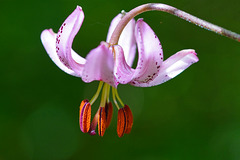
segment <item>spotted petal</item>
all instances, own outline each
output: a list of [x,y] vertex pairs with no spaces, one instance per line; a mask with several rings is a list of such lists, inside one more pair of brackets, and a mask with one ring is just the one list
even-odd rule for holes
[[197,55],[194,50],[190,49],[186,49],[188,50],[184,50],[180,51],[173,55],[163,62],[158,73],[156,78],[148,83],[131,83],[132,85],[142,87],[148,87],[158,85],[167,81],[173,78],[182,72],[187,68],[194,63],[198,62],[199,59],[198,59]]
[[125,59],[123,50],[121,46],[117,45],[113,46],[114,49],[115,59],[115,61],[114,74],[116,78],[116,79],[119,83],[124,84],[129,83],[132,79],[132,77],[134,73],[134,69],[131,68],[127,63]]
[[85,66],[82,75],[82,80],[85,82],[90,82],[95,80],[102,81],[103,81],[115,87],[117,85],[115,82],[113,74],[114,63],[112,51],[110,50],[105,42],[102,42],[98,47],[90,51],[91,52],[87,55],[86,60]]
[[[136,52],[136,43],[134,33],[135,25],[135,21],[133,18],[126,26],[120,36],[118,44],[122,47],[124,51],[124,55],[127,63],[129,66],[132,66],[135,56]],[[107,38],[107,42],[109,42],[113,32],[117,25],[124,15],[122,14],[118,14],[112,21],[109,28]]]
[[162,47],[158,38],[148,24],[143,21],[143,19],[139,19],[136,24],[135,33],[138,49],[139,56],[137,66],[134,73],[132,83],[147,83],[155,78],[157,74],[158,73],[163,60],[163,54]]
[[[56,52],[56,34],[51,30],[53,29],[45,29],[41,34],[41,40],[44,46],[44,47],[47,52],[49,56],[52,60],[60,69],[69,74],[75,76],[80,76],[72,70],[65,66],[60,60]],[[80,62],[85,63],[83,58],[79,56],[72,50],[72,54],[74,54],[76,58],[75,60]]]
[[79,6],[77,6],[77,7],[68,17],[64,22],[60,28],[57,35],[56,40],[56,51],[58,55],[60,60],[64,63],[64,65],[70,69],[71,69],[80,76],[81,76],[83,68],[83,64],[76,62],[73,58],[73,56],[71,52],[72,44],[73,40],[75,36],[79,30],[82,24],[84,18],[84,14],[81,7]]

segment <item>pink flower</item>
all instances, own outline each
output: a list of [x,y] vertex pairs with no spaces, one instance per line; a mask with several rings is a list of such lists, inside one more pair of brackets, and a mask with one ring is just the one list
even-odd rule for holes
[[[42,42],[49,56],[56,65],[65,72],[69,74],[77,77],[81,77],[84,82],[91,82],[95,80],[103,81],[115,87],[116,87],[118,83],[115,79],[113,74],[114,64],[114,60],[112,52],[109,48],[109,43],[103,42],[96,48],[90,51],[86,58],[83,58],[76,53],[72,48],[72,43],[75,36],[79,30],[82,24],[84,18],[84,14],[81,7],[77,5],[77,7],[73,12],[64,22],[56,35],[51,29],[47,29],[42,32],[41,37]],[[128,64],[131,65],[134,59],[136,46],[135,47],[134,28],[135,22],[133,19],[126,27],[122,35],[119,43],[123,48],[124,54],[127,59]],[[114,28],[120,20],[122,15],[120,14],[116,17],[115,17],[109,29],[109,33],[107,39],[110,39],[111,34]]]
[[[81,77],[84,82],[91,82],[95,80],[103,81],[115,87],[120,83],[124,84],[128,83],[135,86],[146,87],[160,84],[176,76],[192,64],[198,61],[198,59],[194,50],[182,50],[164,61],[163,60],[163,51],[160,42],[155,34],[149,26],[141,19],[137,21],[135,29],[135,36],[134,35],[134,27],[135,23],[133,19],[125,29],[122,34],[119,41],[119,45],[109,46],[106,42],[102,42],[98,47],[90,51],[86,58],[84,59],[71,49],[73,40],[81,26],[84,18],[84,14],[81,7],[77,6],[73,13],[66,19],[60,28],[58,34],[56,34],[50,29],[44,30],[41,35],[42,42],[46,50],[50,57],[57,66],[65,72],[74,76]],[[114,18],[111,24],[107,38],[108,42],[112,32],[117,24],[120,20],[122,15],[120,14]],[[139,53],[139,57],[136,69],[130,68],[133,62],[135,55],[135,37],[136,39]],[[113,47],[115,51],[114,54],[116,55],[114,59],[113,52]]]
[[[132,122],[121,122],[125,119],[132,119],[131,112],[122,102],[119,97],[116,89],[119,84],[128,84],[140,87],[148,87],[161,84],[178,75],[192,64],[198,61],[195,51],[191,49],[183,50],[178,52],[163,62],[163,54],[162,47],[158,38],[150,27],[141,18],[135,23],[134,18],[130,21],[121,34],[118,45],[111,45],[108,43],[115,27],[121,19],[123,15],[119,14],[112,20],[107,37],[107,42],[103,42],[96,48],[90,51],[86,58],[83,58],[76,53],[72,48],[72,43],[74,38],[81,26],[84,18],[84,14],[81,7],[78,6],[69,17],[64,22],[56,35],[51,29],[47,29],[42,32],[41,37],[42,43],[51,59],[60,69],[69,74],[77,77],[81,77],[84,82],[91,82],[95,80],[102,81],[99,86],[100,91],[105,81],[102,93],[102,97],[100,107],[91,124],[89,118],[91,110],[91,106],[99,95],[99,89],[91,101],[85,100],[83,101],[80,108],[80,127],[83,132],[88,132],[91,134],[95,134],[95,129],[98,122],[99,128],[99,135],[103,136],[106,128],[106,123],[110,123],[108,119],[102,120],[109,111],[101,108],[110,105],[109,98],[110,86],[112,86],[113,100],[120,111],[119,116],[118,134],[120,137],[125,133],[130,133]],[[138,61],[137,66],[135,69],[131,67],[135,58],[136,44],[138,49]],[[116,97],[125,109],[120,109],[117,104]]]

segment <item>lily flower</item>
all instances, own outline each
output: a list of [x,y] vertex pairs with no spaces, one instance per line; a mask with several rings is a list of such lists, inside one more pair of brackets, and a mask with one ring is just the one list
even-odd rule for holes
[[[84,18],[84,14],[81,7],[79,5],[68,17],[63,23],[57,34],[50,29],[44,30],[41,35],[41,40],[45,49],[52,60],[61,70],[73,76],[81,77],[84,82],[88,83],[95,80],[100,81],[99,86],[93,98],[89,101],[86,99],[81,102],[79,113],[79,122],[81,131],[91,135],[95,135],[96,126],[98,125],[98,134],[102,137],[109,126],[112,118],[113,108],[109,98],[110,94],[110,89],[112,86],[112,99],[118,110],[117,134],[121,138],[126,132],[126,134],[130,133],[133,123],[133,116],[129,106],[123,103],[118,94],[117,89],[118,84],[128,84],[140,87],[148,87],[160,84],[176,76],[192,64],[198,61],[195,51],[190,49],[180,51],[163,62],[163,51],[159,40],[150,27],[140,18],[136,23],[133,18],[124,29],[120,37],[118,45],[111,45],[108,43],[115,28],[124,15],[125,14],[118,14],[112,21],[108,33],[106,42],[102,42],[98,47],[90,51],[86,58],[83,58],[72,49],[72,43],[74,38],[81,26]],[[98,97],[102,90],[100,106],[97,112],[91,122],[91,107]],[[136,44],[138,49],[138,62],[135,70],[132,66],[135,56],[136,50]],[[120,103],[121,107],[117,104]]]
[[118,82],[122,84],[126,84],[127,83],[134,86],[143,87],[148,87],[158,85],[167,81],[173,78],[179,74],[187,68],[192,64],[197,62],[199,60],[195,51],[191,49],[182,50],[176,53],[167,59],[168,60],[163,61],[163,52],[161,44],[158,38],[154,32],[147,23],[142,20],[144,19],[139,19],[136,24],[135,29],[135,35],[138,51],[138,61],[136,69],[131,68],[125,61],[124,53],[120,46],[114,46],[116,56],[115,60],[115,64],[114,73],[116,76]]

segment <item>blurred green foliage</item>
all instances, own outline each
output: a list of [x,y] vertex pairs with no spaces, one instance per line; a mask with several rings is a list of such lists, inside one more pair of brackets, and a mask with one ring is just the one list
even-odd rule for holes
[[[149,160],[153,159],[164,160],[240,160],[240,154],[240,62],[240,44],[234,41],[207,31],[166,13],[156,12],[147,12],[137,17],[142,17],[155,31],[162,43],[165,55],[165,59],[174,53],[182,49],[191,48],[195,49],[198,54],[200,61],[172,80],[159,86],[148,88],[138,88],[127,85],[119,85],[119,93],[121,97],[132,109],[134,116],[134,126],[131,134],[118,139],[116,132],[116,124],[117,110],[115,109],[114,117],[111,125],[102,138],[81,133],[78,124],[78,108],[82,99],[91,98],[97,87],[97,81],[87,85],[78,78],[70,76],[61,71],[48,57],[41,43],[40,38],[41,31],[47,28],[52,28],[56,32],[67,16],[75,9],[76,5],[82,6],[85,14],[85,19],[82,27],[74,41],[73,48],[84,57],[92,49],[105,39],[111,19],[122,10],[128,11],[136,6],[149,2],[159,2],[168,4],[216,24],[240,33],[240,1],[234,0],[188,0],[172,1],[168,0],[156,1],[137,0],[106,1],[88,0],[78,1],[74,0],[10,1],[2,0],[0,5],[1,33],[0,41],[1,47],[1,71],[0,132],[0,160],[61,160],[94,159],[128,159]],[[96,110],[98,106],[97,101],[92,108]]]

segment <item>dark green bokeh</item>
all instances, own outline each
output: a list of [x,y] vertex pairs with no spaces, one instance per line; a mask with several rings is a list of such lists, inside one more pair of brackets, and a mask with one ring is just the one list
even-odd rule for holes
[[[127,11],[141,4],[149,2],[159,2],[169,4],[216,24],[240,33],[240,1],[234,0],[213,0],[149,1],[141,0],[135,1],[123,0],[119,1],[95,0],[77,1],[73,0],[25,1],[9,1],[3,0],[0,6],[1,32],[1,66],[2,70],[1,83],[0,120],[0,160],[49,160],[106,159],[128,159],[149,160],[153,159],[166,160],[196,160],[200,159],[235,160],[240,160],[240,70],[240,43],[207,31],[166,13],[156,12],[150,12],[140,15],[154,30],[159,37],[163,46],[165,58],[182,49],[191,48],[195,49],[198,54],[200,61],[172,80],[159,86],[148,88],[138,88],[127,85],[119,85],[119,93],[125,103],[129,104],[134,114],[134,126],[131,134],[118,139],[116,132],[116,108],[112,124],[103,137],[91,136],[80,132],[78,124],[78,107],[82,99],[91,98],[97,87],[97,82],[87,84],[83,83],[81,79],[70,76],[61,71],[48,57],[40,41],[40,32],[47,28],[52,28],[56,32],[67,16],[75,9],[76,5],[82,6],[85,14],[85,19],[82,27],[74,41],[73,48],[83,56],[105,39],[109,24],[112,18],[123,9]],[[99,104],[95,103],[92,110],[96,110]]]

